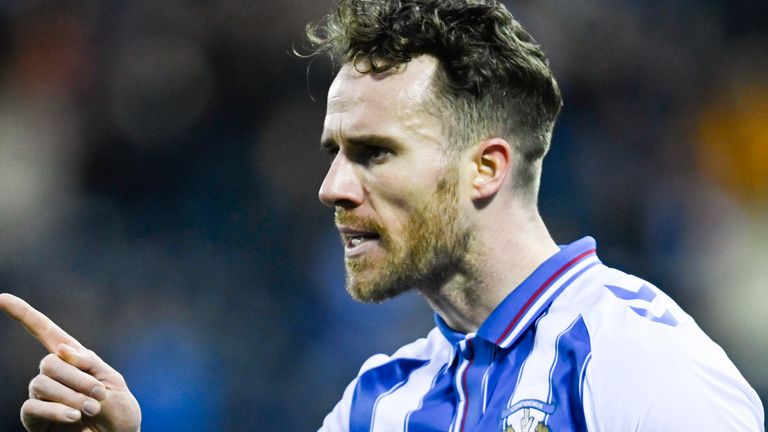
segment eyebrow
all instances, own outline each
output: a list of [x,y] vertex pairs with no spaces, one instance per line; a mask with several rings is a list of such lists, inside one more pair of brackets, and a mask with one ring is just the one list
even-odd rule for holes
[[[365,135],[349,137],[344,140],[353,147],[363,147],[367,146],[371,147],[384,147],[392,149],[399,149],[403,146],[398,140],[387,136],[373,134]],[[338,147],[338,143],[332,138],[322,139],[320,146],[322,150],[329,150]]]

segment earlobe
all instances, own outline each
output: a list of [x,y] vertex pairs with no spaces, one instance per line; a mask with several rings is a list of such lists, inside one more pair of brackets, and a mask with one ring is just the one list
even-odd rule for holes
[[475,149],[473,158],[474,166],[474,177],[472,181],[473,191],[472,195],[474,199],[484,199],[495,195],[502,186],[506,178],[509,171],[511,155],[511,147],[506,141],[500,138],[491,138],[479,144]]

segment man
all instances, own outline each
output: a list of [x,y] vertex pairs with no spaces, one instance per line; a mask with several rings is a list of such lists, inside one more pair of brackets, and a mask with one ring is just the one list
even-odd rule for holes
[[342,66],[329,92],[322,144],[334,158],[319,193],[323,203],[336,208],[336,221],[344,243],[349,293],[360,301],[380,301],[416,288],[436,311],[437,327],[425,338],[403,347],[390,356],[378,355],[367,360],[323,425],[321,431],[498,431],[763,430],[763,412],[760,400],[723,352],[671,299],[648,282],[602,265],[595,254],[595,241],[588,237],[561,248],[555,245],[536,210],[541,165],[561,103],[559,91],[541,49],[497,1],[380,1],[343,0],[320,28],[310,28],[310,38],[321,52],[329,52]]
[[[560,93],[541,50],[501,4],[494,1],[412,0],[343,0],[320,28],[310,28],[310,40],[343,63],[329,93],[322,143],[333,159],[320,191],[320,200],[336,209],[336,221],[344,246],[349,293],[360,301],[378,302],[416,288],[436,311],[437,327],[425,338],[403,347],[391,356],[377,355],[367,360],[323,425],[321,431],[494,431],[763,430],[763,412],[759,398],[724,354],[673,301],[649,283],[603,265],[596,256],[594,240],[587,237],[563,248],[555,245],[537,211],[537,196],[541,166],[561,104]],[[0,295],[0,307],[23,323],[53,354],[45,358],[22,410],[22,420],[29,431],[57,430],[58,424],[81,424],[78,430],[137,431],[141,411],[119,374],[29,305],[10,295]]]

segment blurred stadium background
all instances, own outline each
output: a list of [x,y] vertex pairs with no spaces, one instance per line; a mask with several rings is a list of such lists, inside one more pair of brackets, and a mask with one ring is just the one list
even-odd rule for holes
[[[303,46],[303,24],[319,18],[333,3],[329,0],[124,0],[0,0],[0,290],[23,296],[123,372],[143,407],[144,431],[315,430],[367,355],[391,350],[428,332],[433,315],[415,294],[378,306],[354,304],[344,293],[341,251],[330,213],[315,197],[328,161],[318,149],[326,88],[333,76],[329,63],[321,58],[309,62],[290,55],[292,46]],[[535,0],[506,2],[509,8],[547,50],[567,101],[545,167],[540,206],[558,242],[566,243],[587,234],[597,237],[603,261],[650,279],[682,304],[726,351],[766,401],[768,397],[768,92],[768,3],[756,0]],[[19,431],[18,410],[44,351],[14,323],[0,319],[0,431]]]

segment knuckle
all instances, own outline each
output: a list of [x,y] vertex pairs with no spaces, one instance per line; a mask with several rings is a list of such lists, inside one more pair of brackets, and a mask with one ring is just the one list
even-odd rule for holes
[[99,358],[95,352],[91,350],[87,350],[84,356],[84,361],[85,359],[86,364],[92,367],[98,363]]
[[20,412],[20,418],[23,425],[28,431],[51,430],[65,430],[49,424],[50,422],[59,423],[63,422],[68,423],[72,422],[73,418],[67,416],[66,407],[65,405],[33,399],[28,399],[22,405]]
[[39,367],[40,372],[44,374],[48,374],[54,367],[58,358],[55,354],[47,354],[41,361]]
[[93,366],[99,364],[101,361],[101,359],[95,351],[89,349],[87,350],[86,350],[83,357],[86,362],[90,365]]
[[89,394],[93,387],[98,384],[98,380],[91,376],[83,374],[72,384],[76,385],[76,390],[85,394]]
[[28,415],[30,413],[34,412],[34,406],[36,402],[32,399],[27,399],[22,405],[20,412],[22,416]]
[[123,384],[127,383],[126,382],[124,377],[120,372],[114,371],[114,378],[119,382]]
[[38,398],[41,392],[44,388],[44,383],[40,374],[30,381],[28,388],[29,390],[29,394],[30,398]]

